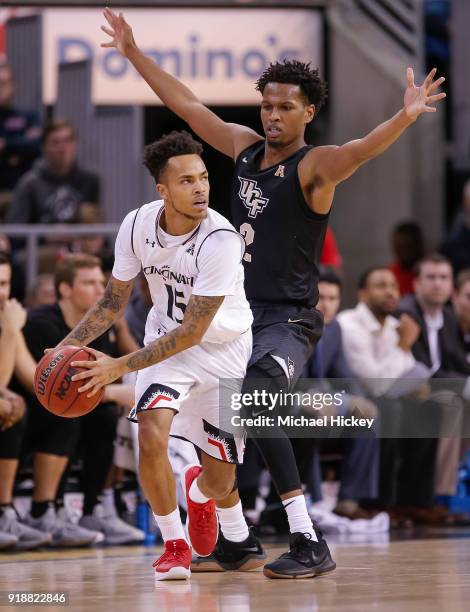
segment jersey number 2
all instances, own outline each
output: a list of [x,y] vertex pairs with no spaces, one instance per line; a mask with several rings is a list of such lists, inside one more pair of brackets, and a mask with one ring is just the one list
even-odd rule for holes
[[[244,222],[240,227],[240,232],[244,238],[246,247],[250,246],[254,240],[255,232],[253,228],[250,223]],[[246,252],[243,257],[244,261],[248,262],[248,263],[252,261],[252,255]]]
[[186,307],[186,302],[178,302],[178,298],[184,298],[184,293],[178,291],[169,285],[165,284],[166,289],[168,294],[168,301],[167,316],[179,324],[182,323],[182,317],[181,319],[174,315],[174,308],[179,308],[184,315]]

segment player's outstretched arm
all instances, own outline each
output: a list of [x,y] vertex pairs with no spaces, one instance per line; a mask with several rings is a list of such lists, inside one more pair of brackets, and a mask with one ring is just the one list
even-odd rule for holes
[[190,125],[194,132],[202,139],[216,149],[234,160],[243,149],[261,138],[256,132],[244,126],[224,122],[214,113],[200,102],[190,89],[171,75],[163,70],[137,47],[134,39],[132,30],[123,17],[122,13],[116,14],[110,9],[106,8],[103,13],[109,26],[101,26],[102,30],[111,37],[111,41],[102,43],[101,47],[115,48],[132,63],[135,68],[165,105]]
[[433,68],[421,86],[416,86],[414,82],[414,74],[412,68],[407,69],[407,88],[404,95],[404,106],[395,116],[381,124],[363,138],[351,141],[339,147],[333,146],[319,147],[314,158],[312,153],[312,158],[315,173],[322,183],[334,185],[348,178],[364,163],[378,156],[390,147],[410,125],[412,125],[421,114],[426,113],[436,112],[436,108],[429,105],[446,98],[446,93],[435,93],[445,80],[444,76],[434,80],[437,71]]
[[85,346],[101,335],[110,328],[113,323],[122,316],[126,307],[133,288],[134,280],[126,281],[121,281],[111,276],[103,296],[85,315],[73,330],[61,342],[58,346],[69,345]]
[[188,303],[183,320],[180,326],[155,341],[133,353],[116,359],[90,349],[96,357],[96,361],[80,361],[72,362],[73,366],[86,368],[86,371],[72,377],[73,381],[85,379],[89,379],[78,391],[83,392],[89,391],[88,396],[92,396],[102,387],[116,380],[128,372],[142,369],[158,363],[172,356],[200,343],[216,313],[223,302],[225,296],[206,296],[192,295]]

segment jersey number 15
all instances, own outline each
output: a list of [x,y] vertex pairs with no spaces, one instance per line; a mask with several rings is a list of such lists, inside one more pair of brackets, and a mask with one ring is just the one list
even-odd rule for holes
[[178,300],[178,298],[184,298],[184,293],[176,290],[170,285],[164,284],[168,294],[168,299],[167,316],[179,324],[182,323],[183,318],[177,317],[174,311],[177,308],[181,310],[183,317],[186,309],[186,303]]

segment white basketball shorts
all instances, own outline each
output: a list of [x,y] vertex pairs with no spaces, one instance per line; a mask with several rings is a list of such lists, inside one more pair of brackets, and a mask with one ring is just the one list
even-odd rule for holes
[[165,408],[173,409],[176,413],[172,424],[171,435],[187,440],[211,456],[230,463],[242,463],[246,436],[238,430],[234,434],[219,428],[220,415],[219,388],[219,379],[233,379],[233,392],[239,392],[242,380],[245,376],[252,349],[252,335],[250,329],[235,340],[223,344],[203,343],[186,350],[160,363],[138,371],[135,394],[135,405],[127,418],[134,422],[138,422],[137,416],[140,412]]

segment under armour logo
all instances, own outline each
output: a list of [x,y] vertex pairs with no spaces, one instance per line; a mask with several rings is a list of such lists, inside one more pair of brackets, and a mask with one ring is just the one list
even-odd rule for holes
[[274,176],[279,177],[284,177],[285,167],[284,165],[279,165],[274,175]]
[[239,197],[243,202],[245,206],[249,210],[248,217],[255,218],[257,214],[262,212],[269,202],[269,199],[263,197],[262,192],[258,187],[256,181],[238,177],[240,181]]
[[190,255],[194,255],[195,244],[193,243],[186,251],[186,253],[189,253]]
[[146,244],[150,244],[152,247],[153,249],[156,243],[155,241],[150,241],[149,238],[146,238]]
[[243,163],[248,163],[248,159],[247,157],[243,157],[242,159]]

